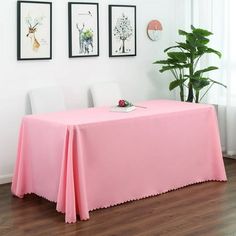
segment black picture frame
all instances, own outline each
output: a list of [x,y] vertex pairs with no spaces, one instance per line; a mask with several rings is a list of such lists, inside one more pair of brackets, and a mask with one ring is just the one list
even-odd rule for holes
[[[69,58],[86,57],[95,57],[99,56],[99,3],[89,2],[68,2],[68,19],[69,53]],[[76,6],[79,11],[81,6],[81,13],[76,15],[77,19],[73,15],[73,10],[76,11]],[[86,32],[91,32],[90,36],[86,37]]]
[[[17,1],[17,60],[52,60],[52,2],[32,1]],[[23,15],[22,12],[24,12],[24,8],[28,7],[31,11],[35,12],[39,11],[39,15],[35,16]],[[40,30],[36,29],[40,26],[45,28],[41,34],[40,39],[36,39],[35,35]],[[27,40],[32,43],[32,51],[29,47],[25,40],[25,37],[30,37],[31,34],[31,39]],[[44,15],[40,15],[44,10],[48,13]],[[26,22],[28,22],[28,31],[26,31]],[[42,8],[44,5],[45,9]]]
[[[134,5],[109,5],[108,8],[108,14],[109,20],[108,18],[109,26],[109,57],[117,57],[132,56],[136,56],[137,54],[137,39],[136,14],[136,6]],[[118,44],[114,45],[116,41],[115,40],[115,36],[114,31],[116,27],[118,26],[114,27],[114,21],[117,20],[117,25],[118,24],[118,20],[124,23],[126,19],[126,25],[129,31],[133,32],[131,36],[129,36],[131,33],[127,35],[126,34],[126,38],[124,41],[120,39],[116,40],[118,41],[122,41],[120,47]],[[114,16],[113,11],[118,10],[122,11],[123,8],[123,12],[120,18],[118,18]],[[129,41],[129,47],[127,50],[124,45],[125,41],[125,40]],[[132,17],[129,21],[128,17]],[[121,31],[117,30],[117,35],[119,31],[120,32]],[[130,14],[131,13],[133,15],[128,15],[128,13]],[[130,40],[130,37],[134,38]],[[117,38],[122,38],[118,36]]]

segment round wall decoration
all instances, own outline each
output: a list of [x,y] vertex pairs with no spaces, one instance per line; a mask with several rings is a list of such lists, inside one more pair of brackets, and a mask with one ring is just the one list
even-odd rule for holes
[[150,21],[147,27],[147,34],[149,38],[153,41],[157,41],[160,37],[160,34],[163,29],[162,24],[157,20],[154,20]]

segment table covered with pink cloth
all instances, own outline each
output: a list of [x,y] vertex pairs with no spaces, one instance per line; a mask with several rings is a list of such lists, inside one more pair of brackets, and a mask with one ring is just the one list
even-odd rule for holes
[[38,115],[30,115],[23,118],[19,137],[18,152],[12,186],[12,194],[22,198],[25,194],[34,193],[56,203],[57,211],[65,213],[65,221],[69,223],[76,222],[77,215],[83,220],[89,219],[89,212],[95,209],[102,208],[163,193],[192,184],[207,181],[227,181],[221,150],[216,115],[213,106],[164,100],[145,101],[138,104],[148,108],[138,108],[134,111],[127,113],[111,112],[109,107],[93,108]]

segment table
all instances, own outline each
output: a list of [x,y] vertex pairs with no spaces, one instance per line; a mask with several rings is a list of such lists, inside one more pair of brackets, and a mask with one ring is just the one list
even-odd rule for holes
[[227,181],[221,150],[216,115],[213,106],[200,104],[195,104],[165,100],[155,100],[138,103],[148,109],[139,108],[129,113],[121,113],[111,112],[109,107],[83,109],[63,112],[38,115],[31,115],[23,117],[19,138],[18,152],[12,186],[12,193],[20,198],[26,194],[33,193],[56,203],[56,210],[65,214],[65,221],[69,223],[75,223],[77,214],[83,220],[89,219],[89,211],[160,194],[189,185],[206,181]]

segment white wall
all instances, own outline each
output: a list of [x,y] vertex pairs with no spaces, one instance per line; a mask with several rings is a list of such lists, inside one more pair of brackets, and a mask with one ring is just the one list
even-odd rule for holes
[[[16,154],[18,133],[21,120],[26,113],[27,109],[27,93],[31,88],[53,85],[60,85],[64,87],[66,98],[66,102],[69,109],[91,106],[88,89],[91,84],[103,81],[115,80],[119,82],[125,98],[131,101],[136,102],[142,100],[161,98],[174,98],[168,91],[168,80],[160,78],[168,76],[159,74],[157,66],[151,64],[157,59],[163,59],[163,49],[173,44],[177,35],[177,29],[182,27],[184,20],[183,12],[185,0],[102,0],[98,1],[100,5],[100,57],[86,58],[68,59],[68,38],[67,33],[68,29],[67,12],[67,0],[53,0],[53,60],[47,61],[16,61],[16,0],[1,1],[0,14],[0,26],[1,30],[0,45],[0,183],[8,182],[12,175]],[[108,58],[108,4],[133,4],[137,6],[137,57],[112,58]],[[146,35],[146,26],[150,19],[159,19],[163,24],[164,30],[162,34],[162,38],[157,42],[153,42],[148,39]]]

